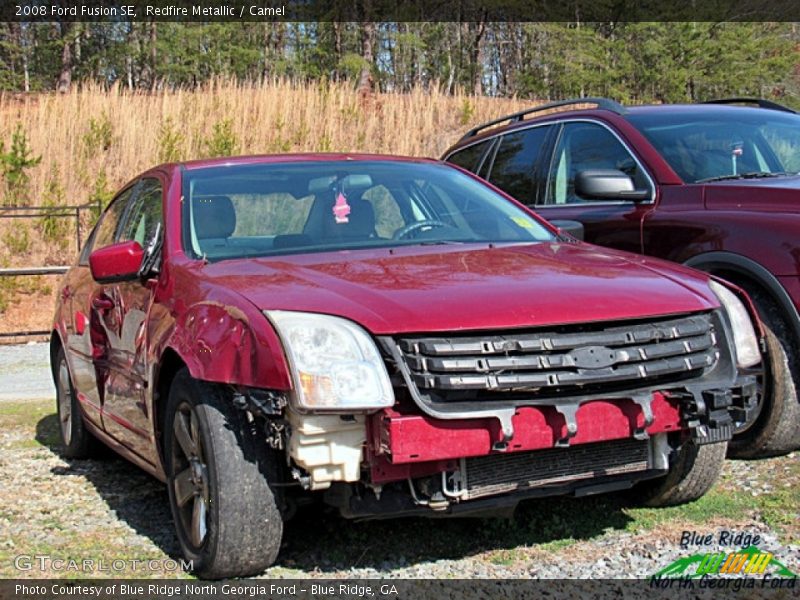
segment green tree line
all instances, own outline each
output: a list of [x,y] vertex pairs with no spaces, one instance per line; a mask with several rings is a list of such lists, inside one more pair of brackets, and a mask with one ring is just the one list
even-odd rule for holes
[[90,23],[0,23],[0,89],[14,91],[65,91],[87,79],[142,90],[197,86],[219,76],[251,81],[282,77],[310,80],[352,81],[355,87],[383,91],[406,91],[418,86],[436,86],[449,92],[460,88],[478,94],[546,99],[596,95],[609,96],[625,102],[680,102],[734,95],[784,98],[792,104],[800,87],[798,71],[800,34],[795,23],[646,23],[624,22],[611,23],[381,22],[332,22],[200,23],[140,22]]

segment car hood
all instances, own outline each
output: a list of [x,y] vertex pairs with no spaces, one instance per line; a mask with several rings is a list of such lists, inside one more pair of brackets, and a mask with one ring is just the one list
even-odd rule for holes
[[719,306],[708,286],[706,275],[662,261],[577,243],[541,243],[520,245],[418,246],[223,261],[206,265],[201,271],[209,283],[236,291],[262,310],[293,310],[337,315],[356,322],[375,334],[512,328],[639,318],[704,310]]
[[704,194],[706,206],[711,209],[733,209],[745,211],[749,210],[763,212],[797,212],[800,208],[800,176],[781,176],[767,178],[734,180],[729,180],[704,184]]

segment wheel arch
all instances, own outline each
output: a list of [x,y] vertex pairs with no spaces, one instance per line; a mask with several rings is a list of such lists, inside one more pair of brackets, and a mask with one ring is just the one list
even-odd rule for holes
[[800,315],[788,293],[775,276],[759,263],[745,256],[727,252],[711,252],[692,257],[683,263],[687,266],[698,269],[729,280],[733,283],[738,285],[744,282],[756,286],[765,292],[775,303],[790,329],[796,343],[800,344]]
[[157,452],[163,466],[164,463],[163,444],[163,425],[165,420],[167,404],[170,388],[175,377],[180,370],[187,365],[178,352],[168,346],[163,353],[154,374],[154,379],[152,405],[152,412],[154,419],[154,430]]
[[181,358],[193,377],[200,380],[224,384],[236,384],[251,387],[270,389],[291,389],[291,379],[283,348],[277,334],[268,320],[257,307],[238,298],[227,297],[222,299],[204,300],[189,307],[176,318],[172,327],[165,328],[159,339],[152,342],[154,348],[172,348]]
[[50,370],[55,382],[56,376],[57,378],[55,360],[59,350],[65,348],[59,332],[56,328],[52,330],[49,345]]

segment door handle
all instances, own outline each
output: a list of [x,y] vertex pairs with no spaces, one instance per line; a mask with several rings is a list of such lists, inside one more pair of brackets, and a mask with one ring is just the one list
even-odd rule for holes
[[94,309],[100,311],[106,311],[111,310],[114,306],[114,301],[104,294],[95,297],[92,299],[91,304]]

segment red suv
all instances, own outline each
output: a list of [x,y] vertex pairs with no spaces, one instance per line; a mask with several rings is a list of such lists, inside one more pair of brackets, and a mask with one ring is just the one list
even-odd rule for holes
[[800,245],[797,238],[800,221],[800,117],[794,111],[764,100],[732,99],[700,104],[626,107],[608,99],[586,98],[547,104],[500,118],[470,130],[459,142],[445,153],[444,158],[485,178],[549,220],[592,243],[666,259],[709,272],[743,288],[753,300],[766,327],[762,389],[753,420],[739,427],[731,445],[731,455],[746,458],[783,454],[800,446],[800,404],[795,390],[800,383]]
[[115,196],[62,285],[50,348],[65,455],[85,458],[99,440],[166,483],[180,545],[199,576],[225,577],[258,573],[273,562],[280,549],[283,523],[297,504],[317,494],[347,517],[454,514],[513,506],[526,497],[560,494],[591,494],[633,487],[640,501],[656,506],[699,498],[716,480],[734,427],[755,403],[755,381],[736,372],[759,362],[758,340],[743,295],[706,275],[666,262],[595,247],[563,235],[521,205],[463,170],[435,161],[352,155],[297,155],[216,160],[159,166],[136,178]]

